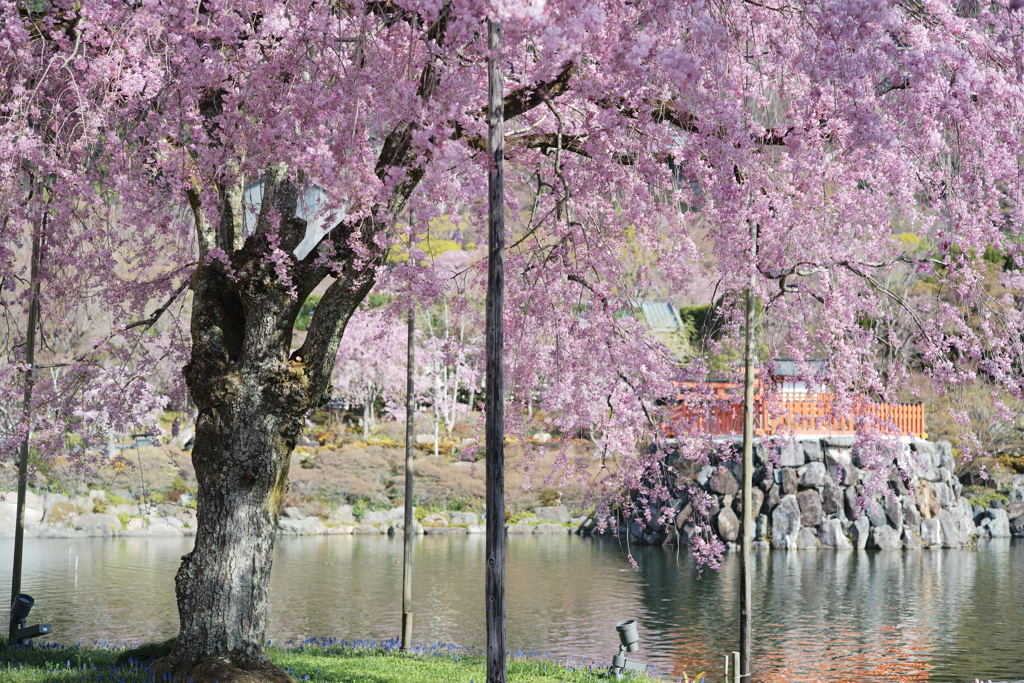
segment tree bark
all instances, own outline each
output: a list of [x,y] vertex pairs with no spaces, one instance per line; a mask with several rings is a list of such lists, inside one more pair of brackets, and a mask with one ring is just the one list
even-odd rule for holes
[[[290,355],[293,325],[302,304],[320,278],[302,263],[290,261],[291,277],[283,282],[268,254],[268,243],[258,234],[249,237],[244,247],[232,254],[230,272],[217,262],[201,265],[193,278],[192,355],[183,373],[198,410],[193,461],[197,479],[197,531],[194,550],[184,557],[175,580],[181,630],[170,654],[153,665],[157,672],[193,682],[292,681],[291,677],[272,664],[265,651],[270,576],[276,528],[288,484],[289,462],[309,409],[328,400],[330,372],[347,321],[373,284],[371,273],[378,260],[350,261],[321,299],[302,348]],[[294,296],[291,283],[303,283]]]
[[198,483],[196,540],[194,550],[185,556],[175,579],[181,630],[170,655],[156,664],[157,671],[200,681],[293,681],[269,661],[264,649],[273,547],[280,508],[287,489],[289,462],[311,400],[304,364],[287,360],[291,337],[289,319],[293,322],[296,302],[272,285],[261,292],[245,291],[247,286],[272,284],[264,271],[254,278],[232,282],[213,265],[200,267],[195,277],[192,326],[193,352],[184,374],[199,411],[192,459]]

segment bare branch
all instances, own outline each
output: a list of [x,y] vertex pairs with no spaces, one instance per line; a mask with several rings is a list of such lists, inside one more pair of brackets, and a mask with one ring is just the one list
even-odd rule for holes
[[[180,295],[188,288],[191,283],[191,278],[186,278],[170,296],[165,303],[154,311],[148,318],[130,323],[125,327],[125,331],[130,330],[134,328],[144,326],[147,330],[154,325]],[[188,265],[191,266],[196,264],[194,263]]]

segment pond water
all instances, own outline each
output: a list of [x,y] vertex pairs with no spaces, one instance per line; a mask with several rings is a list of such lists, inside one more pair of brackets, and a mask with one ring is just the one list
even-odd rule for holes
[[[985,541],[976,548],[911,552],[845,551],[767,551],[754,554],[754,680],[766,682],[927,681],[938,683],[1024,678],[1024,541]],[[738,559],[729,554],[722,570],[697,573],[690,557],[660,548],[633,548],[639,567],[634,571],[617,543],[573,537],[512,537],[508,537],[506,574],[509,647],[567,661],[607,664],[618,646],[614,623],[631,618],[638,621],[641,642],[636,658],[653,665],[668,679],[707,670],[720,680],[724,653],[736,649],[738,626]],[[191,549],[191,539],[119,538],[110,539],[27,539],[23,589],[37,600],[32,620],[52,623],[54,641],[66,643],[133,643],[170,637],[177,631],[172,581],[181,555]],[[384,537],[287,537],[278,541],[272,585],[270,638],[279,644],[309,638],[380,639],[398,636],[401,622],[402,542]],[[414,547],[414,639],[420,643],[448,642],[475,648],[484,647],[483,537],[418,537]],[[0,585],[9,586],[12,539],[0,539]]]

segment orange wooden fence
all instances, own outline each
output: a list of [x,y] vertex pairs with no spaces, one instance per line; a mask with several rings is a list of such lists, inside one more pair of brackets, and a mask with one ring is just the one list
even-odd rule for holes
[[[907,436],[925,437],[924,408],[922,404],[896,404],[876,403],[864,398],[857,399],[840,414],[833,407],[833,396],[826,394],[805,394],[781,397],[770,404],[759,395],[755,395],[754,418],[755,435],[785,434],[824,435],[853,435],[857,426],[875,425],[879,429]],[[678,401],[666,430],[673,437],[678,430],[691,429],[698,433],[721,435],[743,434],[743,408],[741,396],[730,395],[722,388],[735,388],[721,383],[723,387],[712,386],[717,400],[710,400],[694,392],[678,394]]]

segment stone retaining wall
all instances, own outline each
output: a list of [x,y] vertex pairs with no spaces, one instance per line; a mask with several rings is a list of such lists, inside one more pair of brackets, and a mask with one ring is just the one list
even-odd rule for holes
[[[756,443],[753,501],[755,512],[755,548],[842,548],[915,549],[925,547],[964,547],[980,537],[1024,536],[1024,475],[1014,476],[1007,506],[998,501],[989,509],[972,506],[962,494],[962,485],[955,475],[955,464],[949,442],[910,441],[900,460],[912,473],[908,482],[894,474],[887,483],[888,493],[866,499],[861,464],[851,437],[797,439],[783,445],[779,454],[781,465],[770,473],[765,465],[765,445]],[[695,479],[712,496],[711,519],[714,530],[725,543],[734,544],[740,539],[740,464],[731,463],[718,467],[704,466]],[[667,524],[631,522],[619,530],[630,542],[654,544],[689,542],[697,530],[691,518],[692,505],[685,499],[674,500],[676,522]]]

